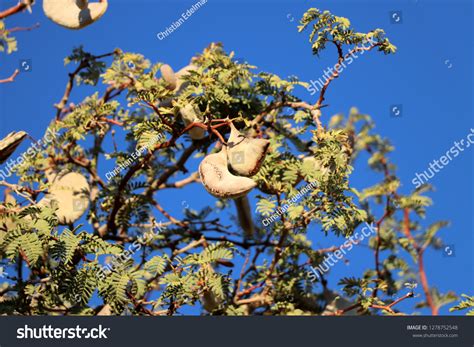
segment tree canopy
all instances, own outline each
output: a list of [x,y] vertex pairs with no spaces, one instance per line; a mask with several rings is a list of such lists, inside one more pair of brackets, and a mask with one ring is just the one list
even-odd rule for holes
[[[350,56],[363,52],[394,54],[397,49],[379,28],[364,34],[353,29],[349,20],[312,7],[303,15],[298,31],[308,33],[313,56],[336,53],[335,67],[314,100],[298,98],[295,89],[309,86],[295,77],[284,78],[239,60],[220,43],[212,43],[176,74],[163,62],[152,62],[140,54],[119,50],[91,53],[79,46],[64,60],[70,70],[68,83],[55,108],[55,114],[45,134],[55,134],[37,150],[29,151],[13,168],[15,175],[0,181],[6,195],[0,206],[0,265],[7,269],[6,282],[0,285],[0,314],[59,314],[106,315],[113,314],[174,315],[193,305],[212,315],[281,315],[406,314],[396,309],[399,302],[412,299],[414,308],[428,307],[433,314],[458,298],[453,292],[441,293],[429,284],[423,260],[425,249],[442,247],[438,233],[448,222],[435,220],[426,228],[422,222],[431,203],[428,184],[403,195],[400,191],[400,181],[389,155],[395,150],[389,140],[374,132],[374,119],[352,107],[347,115],[325,115],[326,92]],[[188,207],[176,202],[183,210],[184,218],[176,218],[164,208],[158,194],[162,190],[189,189],[193,185],[201,185],[200,194],[207,194],[200,173],[191,169],[213,154],[230,147],[231,126],[244,138],[268,140],[268,149],[253,179],[251,197],[216,198],[215,206]],[[341,294],[329,287],[324,275],[311,276],[312,270],[322,265],[330,255],[350,247],[345,243],[367,224],[375,230],[368,243],[374,257],[367,261],[367,271],[340,280]],[[381,177],[378,183],[358,191],[351,183],[355,160],[367,160],[367,167]],[[308,233],[336,234],[345,246],[317,250],[309,239]],[[76,89],[88,85],[98,90],[76,105],[69,100]],[[0,46],[12,51],[14,42],[0,26]],[[472,298],[467,296],[454,309],[472,308]],[[414,295],[413,280],[421,282],[422,296]],[[230,225],[219,211],[228,211],[234,215]],[[77,188],[82,176],[88,181],[83,188]],[[278,218],[268,221],[278,210]]]

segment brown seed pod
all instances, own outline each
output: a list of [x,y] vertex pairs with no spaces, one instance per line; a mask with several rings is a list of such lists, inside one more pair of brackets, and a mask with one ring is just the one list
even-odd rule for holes
[[81,29],[95,22],[103,16],[107,9],[108,5],[107,0],[103,0],[100,2],[90,4],[88,0],[43,0],[43,11],[48,18],[57,24],[69,29]]
[[251,213],[250,204],[247,196],[244,196],[234,199],[234,202],[236,206],[239,223],[244,232],[245,239],[248,239],[252,237],[254,232],[254,226]]
[[167,84],[167,88],[170,90],[175,90],[177,86],[177,79],[176,75],[170,65],[166,64],[165,64],[161,66],[160,71],[163,78]]
[[[183,90],[190,84],[184,80],[183,77],[188,76],[190,71],[195,71],[197,70],[197,66],[191,64],[191,65],[186,66],[174,74],[176,79],[176,89],[175,87],[174,91],[177,97],[178,96],[183,92]],[[159,107],[172,107],[172,103],[173,99],[172,98],[168,98],[168,99],[163,100],[159,103]]]
[[189,85],[189,82],[187,82],[182,78],[189,75],[190,71],[195,71],[199,68],[195,65],[191,64],[186,66],[180,70],[176,73],[177,82],[177,86],[175,90],[176,93],[179,94]]
[[259,170],[265,158],[270,142],[264,139],[252,139],[246,137],[238,131],[231,122],[231,132],[228,144],[229,145],[228,156],[229,163],[232,171],[241,176],[249,177],[255,175]]
[[[186,126],[194,122],[202,122],[202,119],[199,110],[190,103],[183,108],[180,109],[180,113],[184,122]],[[199,127],[195,127],[188,131],[190,137],[194,140],[199,140],[203,139],[206,135],[206,130]]]
[[48,193],[38,204],[38,206],[42,206],[51,205],[54,200],[56,202],[58,209],[56,212],[60,225],[67,225],[76,222],[85,212],[88,209],[90,201],[90,187],[85,177],[81,174],[72,172],[62,175],[60,174],[54,177],[53,181]]
[[201,163],[199,167],[199,172],[201,180],[206,190],[211,194],[219,198],[230,198],[234,199],[244,195],[251,191],[257,184],[252,179],[245,177],[234,176],[228,171],[227,151],[224,146],[220,152],[206,156]]
[[27,136],[27,133],[23,131],[17,132],[12,132],[7,135],[4,139],[0,140],[0,164],[3,164],[13,153],[16,149]]

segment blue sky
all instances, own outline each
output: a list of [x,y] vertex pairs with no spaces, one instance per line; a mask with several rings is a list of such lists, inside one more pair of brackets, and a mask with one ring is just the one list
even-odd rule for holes
[[[64,67],[63,60],[75,46],[83,44],[86,50],[99,55],[118,47],[125,51],[137,52],[154,62],[163,61],[178,69],[187,64],[191,56],[199,52],[211,42],[223,42],[226,51],[235,51],[237,57],[265,71],[276,73],[283,77],[295,75],[305,82],[319,78],[326,67],[335,65],[336,53],[330,46],[318,59],[312,56],[306,33],[297,34],[297,21],[307,8],[316,7],[350,19],[356,29],[363,32],[381,27],[398,49],[397,54],[386,56],[374,51],[357,59],[331,86],[327,94],[328,107],[324,109],[323,122],[336,113],[347,113],[352,106],[372,116],[377,125],[376,131],[390,139],[397,149],[390,157],[398,166],[397,172],[403,182],[402,193],[413,189],[411,182],[416,172],[423,172],[433,159],[437,159],[453,146],[454,141],[465,138],[473,126],[472,83],[473,14],[471,1],[386,0],[382,1],[306,1],[250,1],[210,0],[169,37],[159,41],[156,35],[177,20],[195,1],[116,0],[111,3],[105,16],[98,22],[80,31],[70,31],[56,26],[45,17],[39,5],[35,5],[33,14],[16,15],[7,19],[7,27],[28,26],[40,21],[41,27],[33,31],[14,34],[19,42],[19,51],[11,55],[0,54],[0,79],[9,76],[23,58],[32,61],[32,71],[20,74],[14,84],[0,84],[0,129],[2,135],[14,130],[22,129],[39,139],[55,113],[53,106],[63,94],[70,66]],[[451,226],[440,233],[446,244],[455,246],[455,257],[445,257],[442,252],[428,251],[426,255],[427,273],[430,284],[436,285],[441,292],[472,293],[473,275],[473,148],[466,150],[431,180],[437,190],[430,195],[436,204],[429,209],[427,223],[442,219],[451,221]],[[196,185],[185,191],[162,194],[165,207],[179,217],[183,200],[192,208],[214,203],[214,199],[203,192],[202,187]],[[361,274],[368,266],[373,266],[373,255],[362,247],[348,254],[349,266],[339,262],[334,268],[329,278],[331,286],[343,275]],[[359,189],[377,181],[377,177],[367,171],[360,160],[350,181]],[[341,245],[344,240],[332,238],[326,239],[315,229],[312,238],[317,246]],[[75,89],[71,100],[77,102],[92,92],[94,88]],[[402,117],[391,117],[390,109],[394,105],[402,105]],[[301,98],[314,102],[314,98],[302,87],[297,93]],[[390,16],[392,11],[400,11],[400,23],[393,23]],[[16,4],[17,0],[2,0],[1,9]],[[413,307],[408,303],[400,308],[409,310]],[[26,143],[19,150],[28,148]]]

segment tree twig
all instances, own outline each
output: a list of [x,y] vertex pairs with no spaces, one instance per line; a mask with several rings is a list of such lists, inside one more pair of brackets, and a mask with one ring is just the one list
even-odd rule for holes
[[17,5],[11,7],[1,12],[0,13],[0,20],[25,10],[28,6],[27,4],[22,2],[23,1],[19,1]]
[[40,27],[40,23],[36,23],[32,26],[28,27],[16,27],[9,29],[7,29],[0,31],[0,34],[4,32],[12,33],[14,32],[27,31],[31,31],[35,29]]
[[15,79],[20,72],[18,69],[16,69],[13,74],[9,77],[5,79],[0,80],[0,83],[9,83],[14,82]]

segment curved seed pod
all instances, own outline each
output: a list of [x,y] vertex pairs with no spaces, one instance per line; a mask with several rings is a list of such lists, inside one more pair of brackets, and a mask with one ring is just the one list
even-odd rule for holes
[[[183,79],[183,77],[189,75],[189,71],[195,71],[197,70],[197,66],[192,64],[187,66],[186,66],[174,74],[174,75],[176,79],[176,89],[175,87],[174,91],[176,94],[176,96],[179,96],[182,92],[189,84],[188,82]],[[168,99],[163,100],[159,103],[159,107],[172,107],[172,103],[173,99],[172,98],[168,98]],[[163,71],[162,74],[163,76]]]
[[165,64],[160,67],[160,71],[163,78],[166,82],[167,84],[167,88],[171,90],[175,90],[177,86],[177,79],[176,75],[170,65],[166,64]]
[[4,139],[0,140],[0,164],[3,164],[13,153],[16,149],[27,136],[27,133],[23,131],[17,132],[12,132],[7,135]]
[[64,175],[59,175],[55,177],[48,193],[38,204],[40,206],[50,205],[52,201],[56,201],[58,209],[56,213],[60,224],[65,225],[71,224],[77,221],[85,212],[88,209],[90,201],[90,187],[85,177],[79,173],[71,172]]
[[269,141],[264,139],[251,139],[246,137],[239,132],[231,122],[231,132],[228,144],[229,145],[228,156],[229,163],[232,171],[241,176],[253,176],[259,171],[264,159],[269,146]]
[[188,73],[191,71],[197,71],[198,67],[196,65],[192,64],[191,64],[184,67],[177,72],[176,73],[176,77],[179,79],[190,74]]
[[254,232],[254,226],[251,213],[249,201],[247,196],[241,196],[243,197],[235,198],[234,202],[236,206],[239,223],[244,232],[244,239],[248,239],[252,237]]
[[88,0],[43,0],[43,9],[46,16],[55,23],[69,29],[81,29],[93,23],[102,17],[106,11],[108,6],[107,0],[102,0],[101,2],[93,3],[89,3]]
[[252,190],[257,184],[250,178],[234,176],[229,171],[227,165],[227,151],[224,146],[220,152],[206,156],[200,164],[199,169],[200,178],[206,190],[215,197],[222,198],[237,198],[246,194]]
[[177,85],[175,91],[178,94],[180,94],[184,88],[185,89],[189,84],[190,83],[186,81],[182,78],[184,77],[188,75],[189,75],[190,71],[195,71],[199,68],[195,65],[191,64],[186,66],[177,72],[176,71]]
[[[180,113],[184,122],[186,126],[194,122],[202,122],[202,120],[199,113],[196,109],[192,104],[188,104],[183,108],[180,109]],[[198,140],[203,139],[206,135],[206,130],[198,127],[194,127],[188,132],[190,136],[193,140]]]

